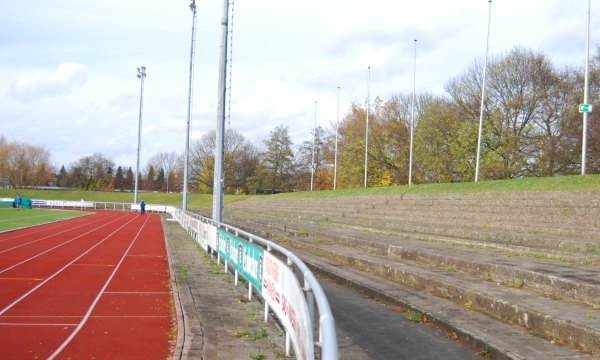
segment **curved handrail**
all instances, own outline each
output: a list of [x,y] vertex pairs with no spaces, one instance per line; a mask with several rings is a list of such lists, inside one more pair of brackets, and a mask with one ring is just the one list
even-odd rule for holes
[[[337,338],[335,328],[335,321],[327,298],[320,284],[308,267],[300,258],[291,251],[273,242],[230,225],[213,220],[192,212],[177,209],[188,215],[210,224],[216,227],[224,228],[228,232],[235,232],[236,235],[246,237],[249,241],[264,245],[268,250],[273,249],[287,257],[297,268],[303,275],[305,284],[305,291],[311,291],[318,308],[319,316],[319,337],[320,341],[316,344],[321,347],[321,359],[326,360],[338,360],[338,349]],[[311,324],[314,322],[310,319]]]
[[[256,242],[266,247],[267,251],[275,250],[279,253],[287,257],[289,263],[293,264],[297,270],[301,272],[304,279],[304,292],[311,292],[312,299],[316,302],[319,315],[319,341],[312,344],[321,347],[321,359],[326,360],[339,360],[337,338],[335,328],[335,321],[329,304],[326,296],[319,283],[306,264],[296,255],[291,251],[273,242],[224,223],[218,222],[198,214],[173,206],[157,205],[155,211],[169,213],[180,212],[214,226],[247,238],[251,242]],[[57,200],[36,200],[33,206],[50,207],[61,207],[76,208],[83,207],[95,209],[130,211],[136,210],[136,204],[113,202],[85,202],[65,201],[60,204],[55,204]],[[311,328],[314,328],[313,319],[313,312],[311,308],[309,312]],[[109,204],[112,205],[109,209]]]

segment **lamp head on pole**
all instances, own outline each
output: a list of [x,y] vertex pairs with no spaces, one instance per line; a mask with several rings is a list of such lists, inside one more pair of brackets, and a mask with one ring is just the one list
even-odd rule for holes
[[138,78],[146,77],[146,67],[144,66],[140,66],[142,67],[137,67],[138,74],[137,75]]
[[196,11],[196,7],[195,0],[191,0],[191,2],[189,6],[191,11],[195,13]]

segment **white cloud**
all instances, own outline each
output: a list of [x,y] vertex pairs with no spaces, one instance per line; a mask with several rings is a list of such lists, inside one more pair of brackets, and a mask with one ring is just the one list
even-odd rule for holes
[[70,93],[86,83],[88,76],[88,71],[86,67],[80,64],[74,63],[64,63],[52,72],[42,71],[36,73],[32,72],[28,72],[21,75],[12,85],[9,90],[9,95],[15,100],[22,102],[32,102],[44,97],[61,95]]
[[86,125],[89,121],[90,120],[86,117],[84,117],[82,118],[76,122],[76,124],[78,127],[82,127]]

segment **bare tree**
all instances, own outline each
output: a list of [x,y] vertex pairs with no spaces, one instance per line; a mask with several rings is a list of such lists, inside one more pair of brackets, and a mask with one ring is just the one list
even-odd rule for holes
[[160,189],[167,192],[178,191],[177,183],[176,179],[178,178],[177,173],[180,168],[182,168],[182,163],[181,156],[175,152],[159,152],[151,157],[148,161],[147,167],[151,166],[160,173],[161,169],[164,175],[164,189]]
[[114,168],[114,163],[109,159],[99,152],[92,155],[83,157],[75,163],[71,165],[70,170],[75,187],[85,190],[104,190],[105,188],[112,180],[107,177],[111,173],[110,169]]
[[3,136],[0,140],[0,176],[3,182],[7,180],[14,188],[42,186],[50,184],[54,179],[54,170],[50,163],[50,154],[45,148],[18,142],[8,143]]
[[[572,173],[574,156],[563,156],[565,151],[574,154],[573,130],[578,127],[570,121],[574,107],[572,95],[578,93],[573,70],[567,69],[558,71],[543,54],[520,48],[515,48],[508,53],[493,58],[488,65],[488,84],[484,113],[484,130],[482,146],[482,169],[485,178],[492,179]],[[446,87],[449,97],[449,105],[458,113],[457,119],[474,124],[478,122],[481,93],[482,64],[476,61],[463,75],[451,80]],[[462,159],[470,164],[471,159]]]
[[291,190],[292,182],[291,182],[294,172],[294,153],[292,149],[293,144],[288,132],[288,127],[279,124],[270,134],[270,137],[264,142],[266,150],[261,159],[265,170],[266,180],[265,182],[270,186],[273,191],[280,190]]
[[[322,190],[331,188],[331,182],[326,180],[330,177],[327,173],[327,159],[325,150],[326,134],[323,128],[320,126],[311,131],[314,141],[314,189]],[[312,170],[313,154],[313,140],[312,138],[299,145],[296,155],[295,188],[306,190],[310,189],[310,174]]]
[[[255,146],[248,141],[242,134],[232,129],[227,129],[224,141],[224,189],[226,193],[249,192],[246,182],[247,178],[256,176],[259,160],[259,153]],[[199,190],[205,192],[212,192],[214,175],[215,130],[205,133],[199,140],[194,141],[191,147],[190,164],[190,170],[191,178],[197,180]]]

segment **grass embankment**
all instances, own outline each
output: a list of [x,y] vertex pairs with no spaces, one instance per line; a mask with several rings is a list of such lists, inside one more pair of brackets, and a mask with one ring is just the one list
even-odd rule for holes
[[345,196],[386,195],[409,194],[459,193],[472,192],[512,192],[535,191],[544,191],[567,190],[571,191],[582,190],[600,190],[600,174],[595,175],[575,176],[563,176],[540,178],[529,178],[472,182],[432,184],[426,184],[368,188],[359,188],[322,191],[287,193],[278,194],[273,196],[286,197],[322,197]]
[[0,208],[0,231],[7,231],[5,230],[20,228],[44,223],[87,215],[89,213],[78,211],[46,210],[47,209],[24,209],[4,208]]
[[[407,194],[453,193],[470,192],[510,192],[533,191],[567,190],[571,191],[580,190],[600,190],[600,174],[595,175],[575,176],[563,176],[540,178],[529,178],[458,183],[407,185],[400,186],[365,188],[343,189],[335,191],[308,191],[267,195],[277,197],[310,197],[319,198],[323,197]],[[89,191],[12,189],[10,190],[0,190],[0,197],[16,197],[17,193],[26,198],[53,200],[80,200],[100,202],[117,202],[132,203],[134,194],[129,192],[107,192]],[[138,194],[138,200],[143,200],[149,204],[160,204],[182,206],[182,194],[150,193],[143,192]],[[212,194],[189,193],[188,198],[188,205],[190,207],[212,207]],[[225,204],[243,200],[252,196],[248,195],[225,195],[224,200]]]

